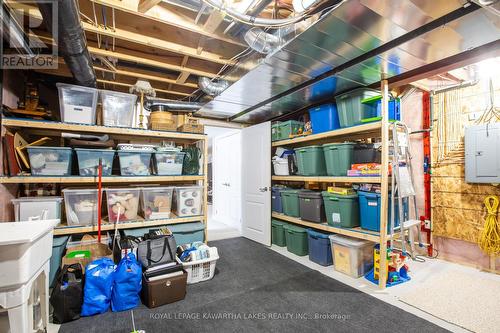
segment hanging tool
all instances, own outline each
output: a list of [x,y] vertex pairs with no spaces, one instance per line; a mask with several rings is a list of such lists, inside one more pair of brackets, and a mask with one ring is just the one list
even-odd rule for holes
[[98,243],[101,243],[101,225],[102,199],[102,158],[99,158],[98,173],[98,213],[97,211],[98,217]]
[[[420,226],[421,222],[417,215],[418,214],[415,189],[413,185],[414,183],[411,162],[412,158],[409,141],[409,131],[407,126],[403,122],[397,121],[392,124],[392,137],[393,143],[392,160],[391,164],[392,168],[391,187],[391,209],[390,232],[390,249],[394,248],[395,231],[399,229],[402,246],[402,255],[407,256],[406,247],[406,231],[408,231],[409,237],[409,241],[413,258],[415,257],[414,240],[414,231],[418,230],[418,243],[419,247],[423,247],[421,231]],[[399,226],[396,226],[396,215],[399,219]],[[413,203],[413,210],[408,206]],[[397,202],[397,213],[396,210],[396,200]]]

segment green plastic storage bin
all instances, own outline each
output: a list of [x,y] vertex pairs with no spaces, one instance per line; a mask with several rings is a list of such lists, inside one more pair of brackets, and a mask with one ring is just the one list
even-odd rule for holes
[[281,192],[281,198],[282,202],[283,214],[293,217],[300,217],[300,208],[299,198],[298,196],[299,190],[285,190]]
[[274,219],[272,219],[272,244],[282,247],[286,246],[285,226],[288,224],[284,222]]
[[289,139],[291,134],[295,135],[298,134],[299,130],[304,127],[304,123],[302,122],[297,121],[293,120],[289,120],[284,122],[283,122],[272,125],[272,141],[275,141]]
[[280,140],[280,136],[279,135],[280,131],[280,127],[281,123],[276,123],[271,126],[271,135],[272,141],[276,141]]
[[296,153],[298,169],[298,174],[304,176],[322,176],[326,175],[326,169],[325,158],[322,146],[317,145],[295,149]]
[[375,110],[370,106],[366,104],[362,104],[361,101],[365,99],[380,95],[380,91],[364,88],[361,88],[339,95],[335,97],[339,118],[340,127],[348,127],[361,124],[363,119],[371,118],[377,116],[376,108]]
[[287,250],[290,252],[295,254],[299,256],[304,256],[308,255],[308,238],[307,229],[293,225],[289,224],[285,226],[286,242]]
[[335,143],[327,144],[323,145],[324,156],[326,165],[326,169],[327,175],[332,176],[347,176],[347,172],[351,167],[353,156],[354,148],[356,144],[348,142],[346,143]]
[[322,194],[324,202],[326,216],[328,224],[334,227],[352,228],[360,226],[359,211],[359,202],[357,194],[349,195],[344,195],[332,193],[325,191]]

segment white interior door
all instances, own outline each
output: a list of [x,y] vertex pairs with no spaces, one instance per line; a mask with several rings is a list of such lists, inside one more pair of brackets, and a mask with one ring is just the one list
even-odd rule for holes
[[271,127],[270,122],[266,122],[243,129],[241,138],[242,156],[242,235],[245,237],[268,246],[271,245],[271,140]]
[[213,187],[214,191],[213,202],[213,219],[235,228],[241,231],[241,148],[241,131],[213,138],[212,157],[212,163],[214,175]]

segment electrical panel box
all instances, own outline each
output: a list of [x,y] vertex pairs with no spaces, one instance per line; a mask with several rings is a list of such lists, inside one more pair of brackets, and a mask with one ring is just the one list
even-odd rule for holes
[[486,124],[467,127],[465,130],[465,176],[466,182],[473,183],[491,183],[496,184],[500,183],[500,123],[494,123],[492,124]]

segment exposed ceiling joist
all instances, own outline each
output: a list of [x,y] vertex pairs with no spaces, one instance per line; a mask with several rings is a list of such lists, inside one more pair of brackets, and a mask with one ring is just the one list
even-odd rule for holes
[[140,0],[138,7],[138,11],[141,13],[145,13],[151,9],[155,6],[159,4],[163,0]]
[[167,9],[161,6],[155,6],[145,13],[142,13],[137,10],[139,2],[139,0],[91,0],[92,2],[123,11],[162,23],[174,27],[182,29],[204,36],[222,41],[243,47],[247,45],[236,39],[225,36],[223,34],[213,33],[206,31],[200,26],[194,23],[194,19],[181,13],[174,8]]
[[[180,73],[176,81],[176,83],[180,84],[184,84],[190,75],[190,73],[185,71],[184,71]],[[188,56],[185,56],[182,61],[181,66],[183,67],[187,64],[188,58]]]
[[[97,79],[97,82],[100,83],[106,84],[119,86],[124,87],[131,87],[134,85],[132,84],[126,83],[101,79]],[[191,94],[187,93],[179,92],[175,91],[160,89],[153,87],[155,91],[164,93],[169,94],[183,96],[188,96]]]
[[[177,82],[177,80],[165,78],[157,75],[150,75],[141,73],[134,71],[130,71],[117,69],[114,71],[104,67],[94,66],[95,71],[114,73],[120,75],[138,78],[144,79],[150,81],[154,81],[158,82],[167,83],[170,85],[174,85],[174,84],[188,87],[193,88],[197,88],[198,86],[197,84],[188,82],[182,82],[184,83]],[[169,90],[173,88],[169,87]]]
[[[224,20],[224,16],[220,12],[216,10],[212,10],[212,11],[203,26],[203,29],[211,33],[214,33],[223,22]],[[197,54],[200,54],[199,55],[203,53],[203,49],[208,38],[205,36],[201,36],[199,42],[198,41]]]

